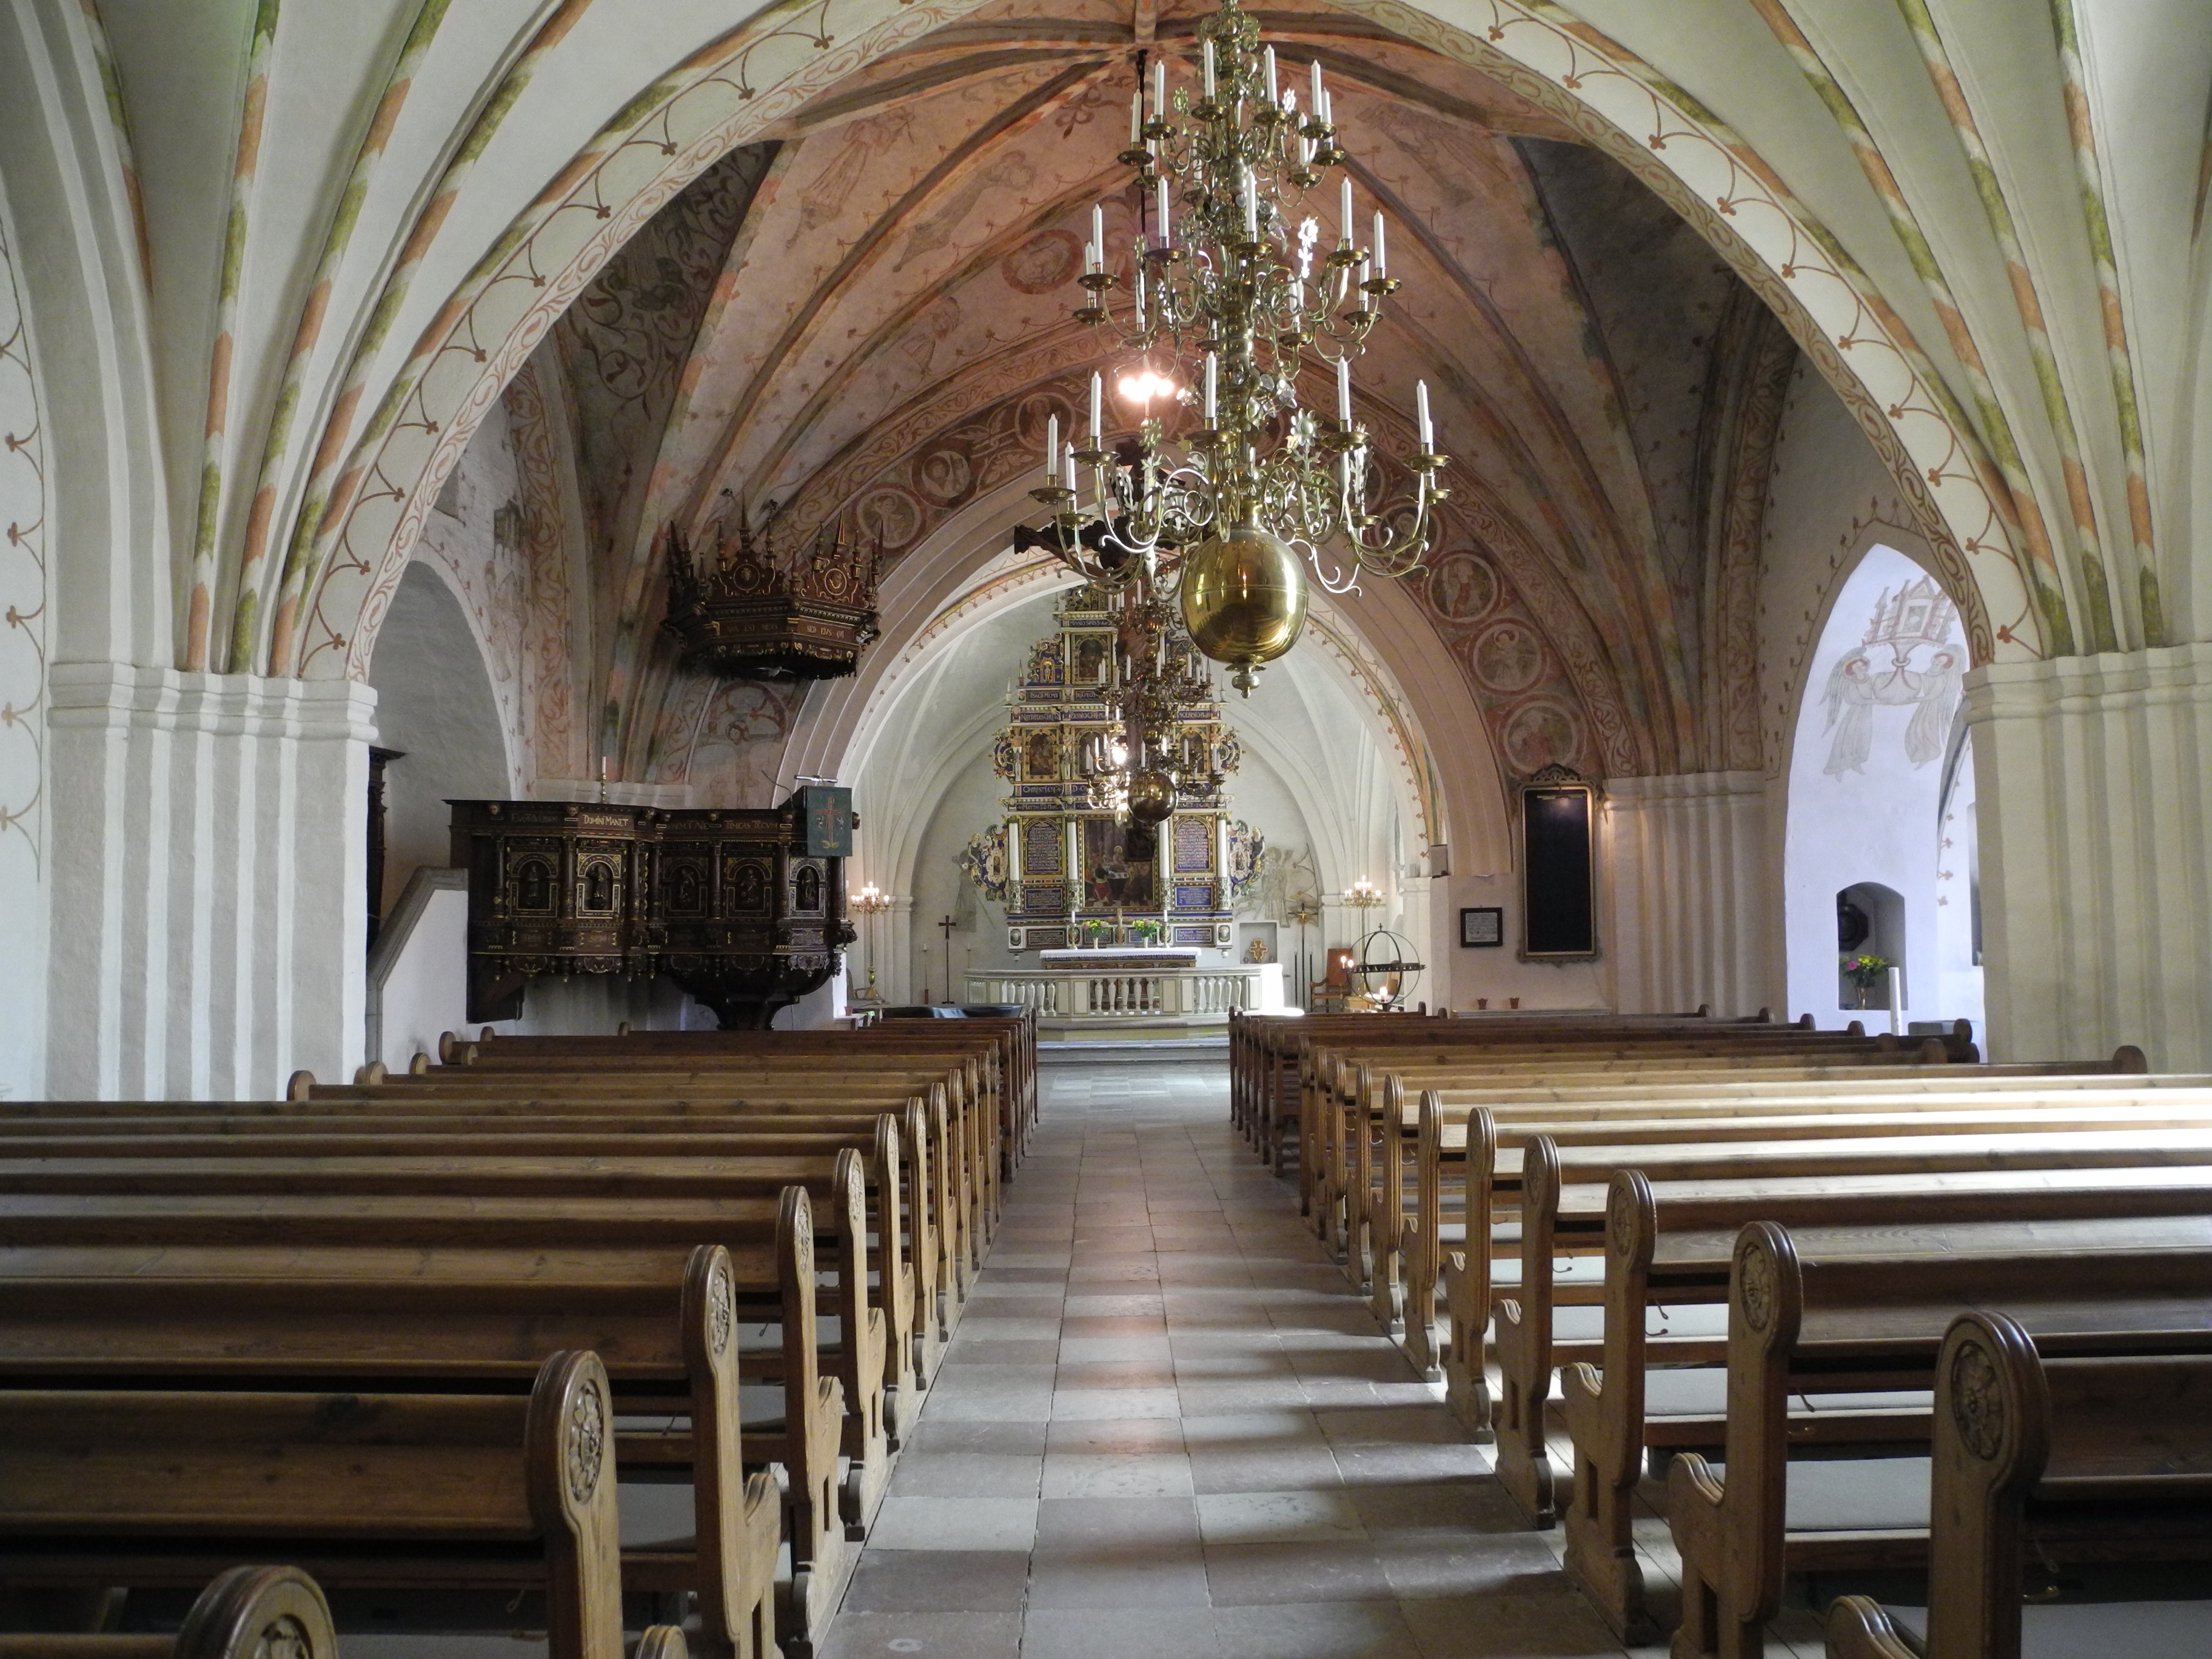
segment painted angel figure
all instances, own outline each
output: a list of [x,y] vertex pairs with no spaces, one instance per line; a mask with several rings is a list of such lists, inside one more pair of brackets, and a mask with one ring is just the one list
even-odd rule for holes
[[1939,758],[1944,750],[1961,693],[1961,672],[1956,651],[1939,648],[1919,678],[1916,707],[1904,738],[1906,755],[1917,769]]
[[1863,649],[1854,649],[1844,656],[1832,670],[1824,694],[1826,726],[1834,734],[1823,772],[1838,778],[1850,771],[1863,771],[1871,751],[1874,705],[1876,699],[1870,659]]

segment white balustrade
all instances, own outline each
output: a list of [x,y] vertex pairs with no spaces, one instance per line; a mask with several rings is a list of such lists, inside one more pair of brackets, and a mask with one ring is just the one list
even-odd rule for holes
[[1278,964],[1239,965],[1218,968],[1164,966],[1158,969],[1092,970],[1073,965],[969,974],[965,997],[970,1003],[1006,1003],[1033,1010],[1042,1020],[1068,1028],[1152,1020],[1181,1026],[1224,1026],[1231,1011],[1272,1012],[1282,1007],[1280,968]]

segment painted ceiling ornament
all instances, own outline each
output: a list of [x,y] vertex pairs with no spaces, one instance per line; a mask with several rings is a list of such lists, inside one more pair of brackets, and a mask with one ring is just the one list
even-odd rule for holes
[[1956,606],[1930,577],[1884,591],[1874,609],[1865,637],[1832,668],[1824,695],[1827,731],[1833,733],[1823,772],[1832,778],[1864,770],[1874,750],[1874,710],[1878,707],[1908,707],[1913,709],[1903,738],[1906,758],[1917,769],[1943,755],[1961,693],[1966,650],[1950,638]]
[[[1122,260],[1107,242],[1103,207],[1094,207],[1078,320],[1105,329],[1145,365],[1147,388],[1168,382],[1176,433],[1148,398],[1137,439],[1109,450],[1104,440],[1102,376],[1093,374],[1086,445],[1063,444],[1056,416],[1047,432],[1045,484],[1031,493],[1052,514],[1039,539],[1085,579],[1110,590],[1137,583],[1178,600],[1184,626],[1204,654],[1234,669],[1231,683],[1249,696],[1255,672],[1293,647],[1305,620],[1307,569],[1333,594],[1353,590],[1364,573],[1401,578],[1419,568],[1430,548],[1431,508],[1443,499],[1425,382],[1416,386],[1418,440],[1413,499],[1385,505],[1370,501],[1381,473],[1366,430],[1353,419],[1352,366],[1399,282],[1388,275],[1383,214],[1373,214],[1371,244],[1360,242],[1349,173],[1341,177],[1336,240],[1322,252],[1320,221],[1302,210],[1305,195],[1351,159],[1340,148],[1320,63],[1313,63],[1304,111],[1296,87],[1280,87],[1275,54],[1235,0],[1199,23],[1200,85],[1168,95],[1165,61],[1152,59],[1149,91],[1132,94],[1129,145],[1118,159],[1135,170],[1139,221]],[[1297,381],[1309,360],[1334,368],[1337,406],[1333,423],[1299,404]],[[1118,315],[1109,295],[1126,286],[1129,302]]]
[[772,502],[757,527],[739,511],[733,532],[718,522],[712,556],[700,558],[672,523],[663,531],[669,587],[663,627],[680,642],[684,665],[727,678],[776,681],[819,679],[852,675],[862,649],[878,635],[876,595],[884,547],[880,538],[872,545],[825,528],[804,544],[790,544],[779,534],[776,506]]

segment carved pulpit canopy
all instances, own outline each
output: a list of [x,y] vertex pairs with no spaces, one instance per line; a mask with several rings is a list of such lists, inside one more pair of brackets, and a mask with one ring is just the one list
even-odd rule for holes
[[769,515],[757,530],[740,514],[733,528],[718,521],[707,541],[696,550],[672,524],[662,532],[669,589],[663,627],[680,642],[684,665],[726,678],[782,681],[843,677],[855,673],[860,653],[878,634],[876,600],[881,550],[827,526],[805,540],[783,537],[771,504]]

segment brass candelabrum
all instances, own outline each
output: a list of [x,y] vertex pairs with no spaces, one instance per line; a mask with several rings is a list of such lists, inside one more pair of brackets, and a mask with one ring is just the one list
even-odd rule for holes
[[[1186,625],[1203,654],[1233,667],[1232,684],[1249,695],[1253,672],[1294,646],[1306,612],[1305,568],[1331,593],[1350,592],[1365,572],[1400,578],[1419,568],[1430,547],[1431,507],[1445,500],[1425,382],[1418,383],[1412,499],[1378,506],[1381,481],[1368,431],[1353,416],[1352,367],[1400,283],[1388,274],[1383,215],[1373,214],[1371,243],[1358,239],[1352,179],[1340,177],[1336,240],[1323,252],[1320,222],[1302,210],[1306,194],[1346,162],[1318,60],[1303,112],[1250,15],[1229,0],[1199,25],[1200,85],[1168,94],[1165,62],[1152,60],[1149,92],[1132,94],[1130,144],[1119,159],[1134,169],[1144,212],[1120,259],[1107,240],[1103,207],[1094,207],[1079,320],[1109,332],[1123,350],[1144,356],[1143,388],[1175,385],[1156,371],[1151,355],[1164,350],[1185,374],[1170,402],[1199,422],[1173,437],[1149,404],[1134,442],[1106,447],[1101,376],[1092,375],[1087,441],[1079,449],[1049,422],[1045,483],[1031,494],[1051,514],[1042,537],[1077,574],[1110,590],[1141,578],[1155,592],[1177,594]],[[1336,418],[1326,423],[1299,402],[1301,371],[1334,366]]]

